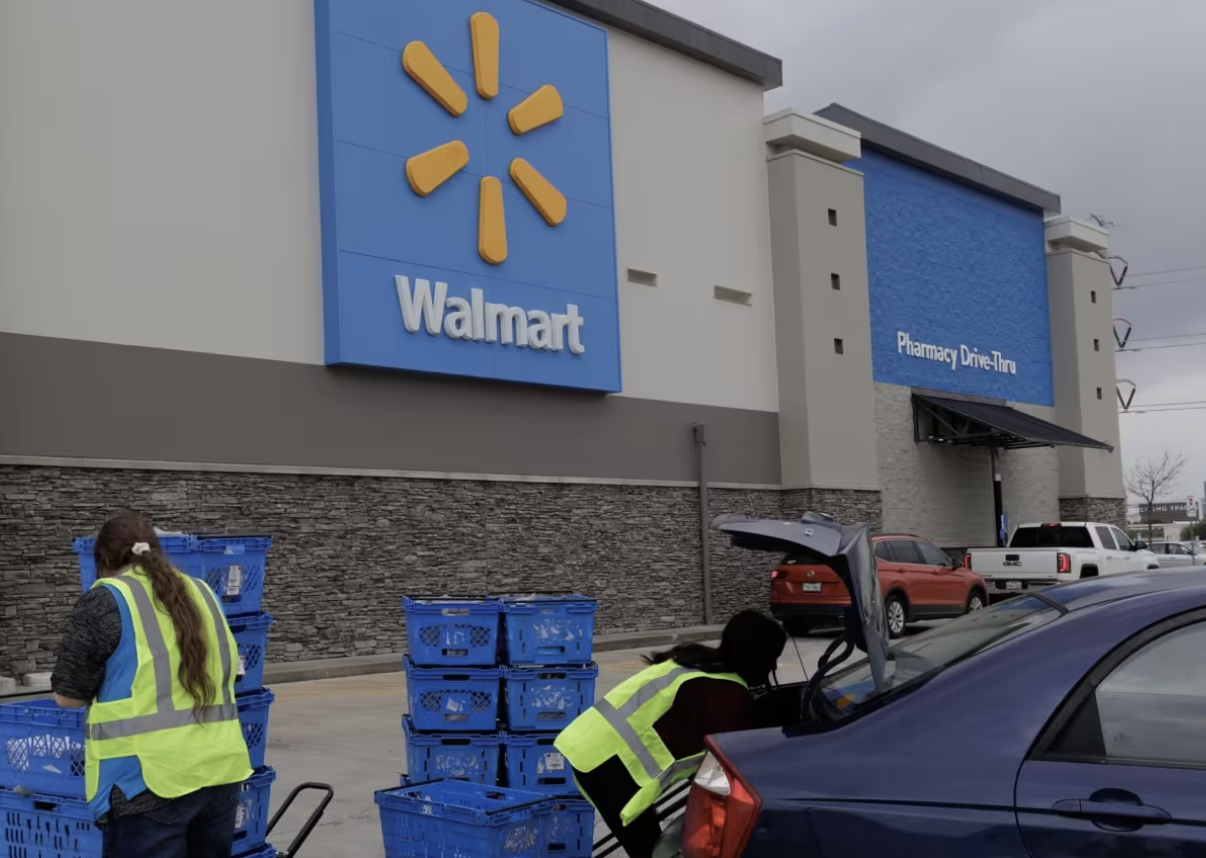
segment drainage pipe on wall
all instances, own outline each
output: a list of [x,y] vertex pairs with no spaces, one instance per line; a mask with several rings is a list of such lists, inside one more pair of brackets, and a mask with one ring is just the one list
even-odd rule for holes
[[1000,465],[1000,453],[997,447],[991,445],[990,450],[993,484],[994,512],[994,530],[996,534],[996,547],[1006,547],[1005,540],[1007,536],[1004,532],[1002,479]]
[[697,458],[697,469],[699,485],[701,547],[701,564],[704,624],[710,626],[713,622],[712,596],[710,568],[710,533],[708,483],[706,447],[706,423],[697,423],[692,426]]

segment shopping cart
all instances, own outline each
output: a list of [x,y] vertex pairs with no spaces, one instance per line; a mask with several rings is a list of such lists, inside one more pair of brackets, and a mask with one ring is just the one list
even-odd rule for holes
[[275,851],[276,858],[294,858],[322,817],[334,794],[333,788],[329,784],[306,782],[294,788],[273,815],[268,824],[266,832],[270,835],[277,823],[288,810],[294,801],[303,791],[312,790],[319,791],[325,794],[294,837],[287,849]]

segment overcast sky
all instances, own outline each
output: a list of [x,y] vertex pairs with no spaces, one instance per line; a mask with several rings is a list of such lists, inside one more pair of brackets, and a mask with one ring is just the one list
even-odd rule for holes
[[[1102,214],[1117,224],[1112,233],[1112,250],[1129,261],[1132,273],[1204,266],[1184,273],[1131,278],[1123,285],[1196,277],[1194,282],[1114,293],[1116,314],[1133,322],[1132,339],[1201,333],[1198,337],[1131,344],[1153,346],[1206,340],[1206,0],[742,0],[652,0],[660,6],[784,60],[784,87],[767,95],[768,111],[790,106],[811,111],[835,102],[1061,195],[1064,214]],[[1170,450],[1184,452],[1190,459],[1179,493],[1202,494],[1206,471],[1206,409],[1121,416],[1124,464]],[[1205,345],[1117,354],[1118,377],[1132,379],[1138,387],[1132,411],[1147,403],[1206,402]]]

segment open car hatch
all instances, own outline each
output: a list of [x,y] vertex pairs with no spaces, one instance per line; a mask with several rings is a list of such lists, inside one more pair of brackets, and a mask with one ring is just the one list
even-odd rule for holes
[[845,613],[845,639],[867,654],[876,686],[882,686],[888,645],[888,634],[883,602],[868,524],[842,525],[828,517],[815,513],[807,513],[798,521],[764,519],[732,514],[719,516],[711,522],[714,528],[730,536],[735,547],[764,552],[803,554],[817,564],[829,567],[838,575],[850,593],[852,606]]

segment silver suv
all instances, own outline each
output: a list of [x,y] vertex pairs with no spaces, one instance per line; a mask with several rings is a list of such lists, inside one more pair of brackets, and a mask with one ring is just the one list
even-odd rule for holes
[[1206,558],[1201,549],[1195,551],[1191,543],[1166,541],[1162,542],[1153,542],[1148,549],[1157,555],[1161,568],[1179,568],[1206,565]]

